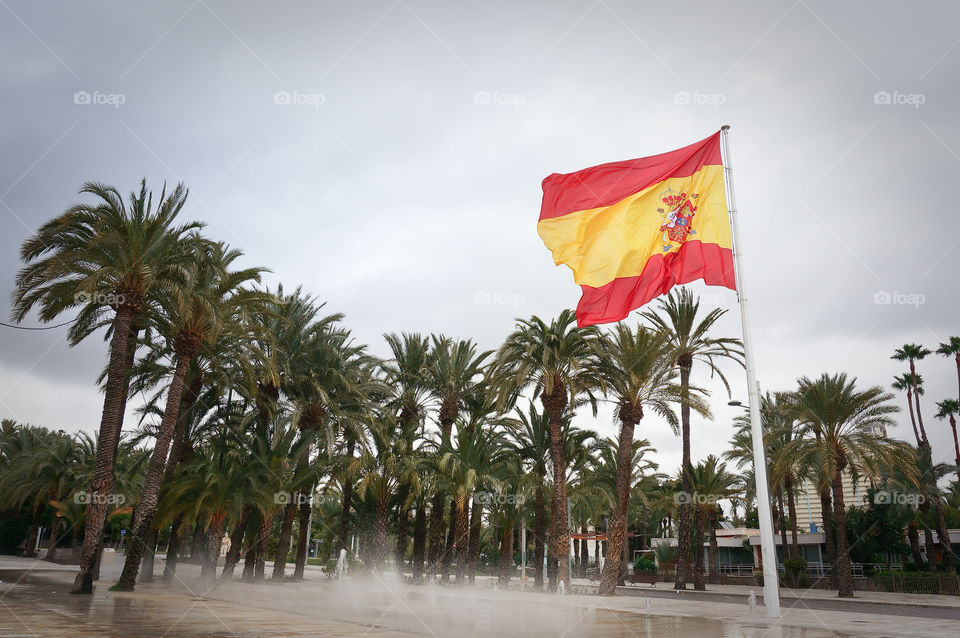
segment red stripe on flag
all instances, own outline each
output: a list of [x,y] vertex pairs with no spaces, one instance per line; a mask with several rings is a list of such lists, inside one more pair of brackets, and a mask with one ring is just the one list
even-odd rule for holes
[[543,196],[540,220],[561,216],[573,212],[611,205],[654,184],[673,177],[688,177],[706,165],[722,165],[720,146],[720,132],[701,141],[674,151],[648,157],[605,164],[566,174],[551,174],[542,181]]
[[619,278],[601,287],[581,286],[583,293],[577,308],[578,327],[619,321],[627,317],[629,313],[670,290],[673,286],[690,282],[702,278],[706,284],[723,286],[736,291],[732,251],[715,244],[704,244],[698,241],[686,241],[677,252],[665,256],[655,255],[648,260],[640,276]]

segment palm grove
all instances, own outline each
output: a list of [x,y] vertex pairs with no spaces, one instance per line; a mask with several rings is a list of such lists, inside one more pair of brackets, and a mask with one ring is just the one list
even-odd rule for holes
[[[188,197],[182,184],[155,197],[143,181],[126,199],[113,187],[88,182],[80,191],[93,202],[76,205],[47,223],[23,244],[13,300],[17,322],[34,312],[45,323],[75,312],[68,334],[71,345],[98,334],[108,342],[108,362],[99,382],[105,399],[96,438],[4,421],[0,434],[0,511],[27,519],[25,552],[32,553],[41,523],[52,527],[47,558],[54,558],[58,544],[79,544],[79,569],[72,592],[91,594],[106,536],[121,523],[128,532],[119,590],[153,578],[156,550],[165,551],[164,579],[175,580],[178,558],[200,559],[203,578],[265,579],[268,560],[274,581],[303,576],[312,533],[326,554],[359,549],[358,570],[375,575],[389,565],[418,582],[431,577],[465,584],[490,563],[502,582],[510,581],[526,528],[531,552],[535,585],[570,589],[571,567],[582,577],[591,561],[585,536],[591,529],[606,534],[600,593],[612,593],[626,572],[630,546],[644,548],[652,536],[677,535],[674,575],[676,588],[701,587],[718,572],[716,533],[723,499],[747,513],[754,501],[749,419],[740,416],[726,458],[691,459],[691,413],[710,419],[709,393],[695,382],[716,375],[730,391],[723,361],[742,364],[741,342],[713,334],[723,310],[704,311],[690,291],[678,287],[632,325],[578,329],[569,309],[547,322],[535,316],[520,320],[497,351],[482,351],[474,341],[438,335],[386,334],[390,357],[380,360],[353,339],[340,314],[326,314],[323,303],[301,290],[269,289],[260,282],[265,268],[239,268],[240,251],[204,236],[202,224],[177,219]],[[957,467],[935,463],[921,411],[923,382],[916,365],[932,351],[907,344],[893,355],[909,366],[893,385],[906,395],[916,446],[875,434],[894,425],[895,397],[880,387],[863,387],[843,373],[799,379],[796,390],[765,395],[761,412],[777,528],[790,557],[798,556],[795,488],[807,480],[819,489],[832,582],[842,595],[853,595],[843,476],[926,495],[919,507],[904,516],[914,565],[936,570],[935,560],[923,565],[917,539],[922,528],[929,554],[936,528],[943,547],[940,569],[954,571],[945,521],[956,514],[956,481],[949,499],[936,481]],[[681,437],[682,465],[672,476],[660,473],[643,430],[665,424]],[[578,414],[596,412],[601,401],[612,405],[620,436],[608,440],[574,423]],[[123,430],[127,399],[137,393],[147,397],[136,424]],[[949,421],[955,440],[960,397],[939,402],[937,417]],[[936,351],[955,360],[960,382],[960,339],[953,337]],[[225,534],[230,545],[220,575],[216,563]],[[709,575],[704,572],[703,543],[709,543]],[[677,495],[711,494],[706,502]]]

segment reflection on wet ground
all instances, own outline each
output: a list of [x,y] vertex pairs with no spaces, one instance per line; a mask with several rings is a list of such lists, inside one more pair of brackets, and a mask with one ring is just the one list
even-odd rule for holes
[[68,594],[73,572],[54,571],[0,572],[0,636],[218,637],[293,636],[426,636],[468,638],[493,636],[546,637],[789,638],[819,638],[838,635],[827,631],[782,627],[772,628],[759,623],[722,623],[716,620],[628,612],[604,608],[606,598],[593,597],[559,597],[533,593],[487,589],[456,589],[433,586],[411,587],[391,580],[268,584],[223,583],[210,590],[192,582],[170,587],[157,583],[138,586],[134,594],[111,592],[106,588],[112,579],[103,579],[93,596],[76,596]]

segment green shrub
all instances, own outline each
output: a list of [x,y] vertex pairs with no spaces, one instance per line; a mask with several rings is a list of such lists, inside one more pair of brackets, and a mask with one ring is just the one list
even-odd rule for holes
[[640,556],[635,560],[633,564],[633,568],[635,572],[646,571],[652,571],[656,570],[656,563],[652,560],[646,557]]

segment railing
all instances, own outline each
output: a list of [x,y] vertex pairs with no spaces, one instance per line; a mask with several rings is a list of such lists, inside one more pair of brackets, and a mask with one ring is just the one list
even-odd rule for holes
[[738,576],[751,575],[755,572],[755,566],[752,564],[718,564],[718,573],[725,575],[734,575]]

